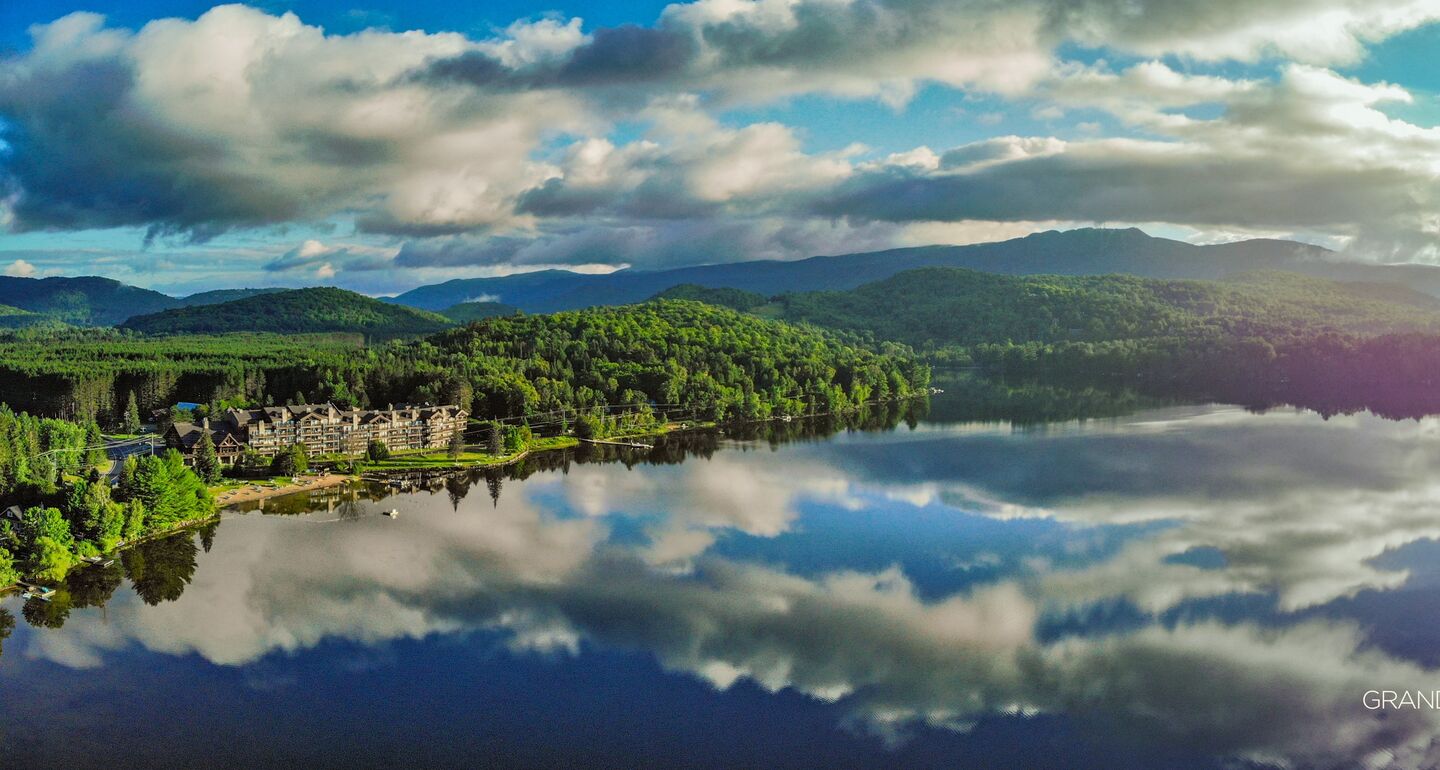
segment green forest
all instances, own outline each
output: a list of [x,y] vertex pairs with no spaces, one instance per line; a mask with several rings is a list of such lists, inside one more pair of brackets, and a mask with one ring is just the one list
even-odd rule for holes
[[1404,331],[1440,331],[1440,299],[1392,285],[1342,283],[1288,273],[1264,272],[1243,274],[1223,281],[1165,280],[1122,275],[1088,276],[1010,276],[953,268],[928,268],[910,271],[848,292],[813,292],[781,295],[754,309],[760,314],[834,329],[874,339],[898,341],[925,350],[1009,342],[1021,343],[1098,342],[1179,335],[1236,334],[1292,335],[1333,331],[1364,335]]
[[120,327],[149,334],[211,334],[233,332],[311,333],[359,333],[374,341],[432,333],[451,326],[453,322],[439,314],[384,302],[342,289],[321,287],[251,295],[218,304],[177,308],[129,318]]
[[440,312],[446,318],[458,324],[466,324],[487,318],[515,314],[520,312],[517,308],[497,302],[483,302],[477,301],[456,304]]
[[49,333],[18,331],[0,335],[0,402],[38,414],[118,424],[132,392],[143,413],[183,400],[219,406],[329,400],[348,407],[424,401],[466,404],[477,419],[522,417],[558,409],[575,410],[646,403],[688,410],[723,420],[838,410],[863,401],[908,395],[925,387],[930,372],[900,345],[868,350],[842,344],[829,334],[695,302],[661,301],[540,316],[499,316],[420,339],[365,346],[358,335],[285,336],[261,334],[146,336],[124,330],[76,329]]
[[953,268],[923,268],[848,291],[792,293],[763,299],[752,293],[680,285],[666,294],[742,308],[757,315],[823,327],[851,343],[870,348],[904,342],[934,364],[974,366],[991,375],[1135,386],[1161,396],[1220,400],[1257,406],[1289,403],[1331,414],[1366,409],[1395,418],[1440,412],[1440,299],[1395,284],[1340,282],[1283,272],[1246,272],[1221,281],[1145,279],[1126,275],[1086,276],[1010,276]]
[[[560,412],[574,416],[577,436],[596,437],[656,424],[658,414],[727,422],[773,417],[844,412],[871,402],[907,397],[927,387],[930,369],[898,345],[878,352],[842,344],[829,334],[691,301],[656,301],[639,305],[536,316],[506,315],[418,339],[365,346],[357,335],[228,335],[144,336],[129,330],[97,329],[19,330],[0,335],[0,400],[12,405],[0,407],[0,500],[21,510],[19,518],[0,521],[0,586],[22,574],[49,581],[58,580],[83,559],[214,513],[204,482],[174,454],[126,458],[113,489],[100,470],[110,465],[100,450],[101,424],[133,430],[137,413],[188,399],[215,410],[232,405],[329,400],[346,407],[422,401],[465,404],[477,419],[522,419]],[[528,439],[528,425],[491,423],[492,453],[520,451]]]
[[0,305],[0,328],[25,328],[44,325],[64,325],[47,316],[7,305]]
[[111,465],[100,445],[102,436],[98,424],[37,417],[0,406],[0,499],[9,511],[20,511],[19,517],[0,517],[0,588],[18,581],[21,574],[45,581],[59,581],[84,558],[110,552],[121,545],[213,515],[214,505],[204,483],[184,465],[178,453],[125,458],[113,489],[101,471]]

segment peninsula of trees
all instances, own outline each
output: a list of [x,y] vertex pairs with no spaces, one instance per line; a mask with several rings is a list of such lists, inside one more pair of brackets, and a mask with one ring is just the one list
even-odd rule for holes
[[111,465],[100,445],[101,433],[95,422],[78,423],[14,412],[0,405],[0,560],[0,588],[15,583],[22,574],[44,581],[58,581],[83,558],[110,552],[120,545],[214,515],[214,505],[203,481],[184,465],[178,453],[155,456],[131,456],[123,461],[113,486],[100,470]]

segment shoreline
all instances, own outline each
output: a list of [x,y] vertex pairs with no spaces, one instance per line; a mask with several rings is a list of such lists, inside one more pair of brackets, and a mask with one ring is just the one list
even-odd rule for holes
[[347,474],[326,473],[318,476],[301,476],[299,482],[289,482],[276,486],[266,486],[271,483],[268,479],[252,481],[214,495],[217,512],[229,506],[343,485],[359,477]]
[[[584,443],[632,446],[615,440],[653,438],[675,433],[718,429],[725,426],[712,422],[692,424],[668,423],[652,431],[612,436],[598,440],[564,436],[538,440],[543,446],[531,446],[520,452],[497,459],[463,461],[425,460],[430,451],[399,455],[379,463],[380,467],[367,468],[359,474],[342,474],[330,472],[277,486],[261,486],[261,480],[251,481],[214,495],[215,507],[213,515],[181,523],[163,532],[152,533],[142,538],[117,546],[111,553],[116,553],[143,542],[172,535],[220,519],[226,509],[236,505],[340,486],[365,479],[366,474],[395,474],[419,471],[445,472],[475,468],[497,468],[512,465],[533,454],[572,449]],[[26,579],[22,576],[22,583],[0,587],[0,595],[19,588]],[[783,416],[745,422],[754,424],[786,420]],[[407,456],[417,460],[417,465],[410,467],[402,464]],[[917,396],[913,395],[905,398],[881,400],[866,403],[883,403],[890,400],[906,400]],[[811,417],[831,413],[819,413]]]

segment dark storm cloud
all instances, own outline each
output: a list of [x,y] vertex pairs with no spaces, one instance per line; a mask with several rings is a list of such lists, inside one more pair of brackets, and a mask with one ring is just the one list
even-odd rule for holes
[[102,228],[127,225],[148,225],[152,237],[185,232],[200,241],[232,226],[291,220],[301,212],[299,202],[263,177],[218,171],[212,161],[224,151],[218,144],[177,134],[131,103],[135,72],[121,60],[101,59],[31,76],[0,79],[0,114],[6,117],[5,141],[12,147],[0,166],[7,187],[23,191],[13,205],[15,230]]
[[627,26],[597,30],[590,43],[577,49],[566,64],[559,70],[558,78],[562,84],[589,85],[660,80],[682,72],[688,68],[700,51],[691,36],[670,29]]
[[848,250],[873,250],[894,244],[897,233],[892,225],[878,224],[856,227],[841,223],[775,218],[750,219],[693,219],[576,227],[527,237],[465,236],[411,240],[402,246],[394,262],[401,268],[478,267],[505,265],[566,265],[589,264],[628,265],[639,268],[732,262],[750,259],[792,259]]
[[1414,215],[1418,196],[1431,195],[1421,175],[1394,168],[1357,169],[1297,166],[1283,158],[1227,156],[1202,150],[1177,153],[1121,146],[1088,148],[995,164],[965,173],[928,174],[892,167],[851,178],[814,206],[817,213],[828,216],[848,216],[894,222],[973,219],[1019,221],[1053,218],[1081,221],[1165,222],[1216,226],[1322,228],[1346,222],[1379,227]]

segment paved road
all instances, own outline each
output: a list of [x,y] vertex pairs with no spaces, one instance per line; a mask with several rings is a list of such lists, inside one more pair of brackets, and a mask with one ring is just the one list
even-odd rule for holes
[[105,446],[106,455],[113,461],[107,475],[112,485],[117,482],[120,473],[123,467],[123,460],[130,455],[148,454],[154,451],[158,451],[159,445],[158,436],[145,436],[143,440],[128,439],[120,440],[107,440]]

